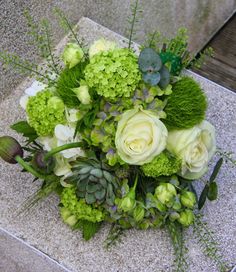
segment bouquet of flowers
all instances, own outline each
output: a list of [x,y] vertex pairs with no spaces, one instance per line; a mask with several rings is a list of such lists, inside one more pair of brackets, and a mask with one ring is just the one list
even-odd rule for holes
[[[199,84],[192,78],[181,73],[184,68],[190,65],[190,56],[187,50],[186,35],[184,30],[180,30],[176,37],[161,43],[160,36],[155,33],[141,49],[138,54],[133,50],[131,40],[126,48],[120,48],[115,42],[102,39],[97,40],[88,48],[83,46],[71,27],[74,38],[65,47],[61,57],[64,65],[56,61],[53,54],[47,55],[50,71],[45,70],[42,78],[48,82],[35,81],[20,99],[20,104],[26,111],[26,120],[15,123],[12,128],[26,138],[25,146],[21,146],[15,139],[9,136],[0,136],[0,157],[10,163],[18,163],[36,178],[43,181],[41,189],[27,202],[25,208],[29,208],[39,200],[53,192],[57,193],[60,199],[59,208],[62,220],[72,228],[82,230],[84,239],[88,240],[97,232],[103,222],[110,222],[112,227],[106,243],[109,247],[124,229],[134,228],[141,229],[167,227],[173,242],[180,271],[184,270],[186,262],[183,256],[183,229],[192,225],[203,233],[204,225],[200,219],[199,211],[207,199],[215,200],[217,196],[216,177],[222,163],[222,157],[218,161],[199,199],[196,193],[193,181],[200,179],[208,171],[208,165],[216,151],[215,127],[205,119],[207,107],[207,99]],[[1,53],[1,60],[20,68],[25,67],[35,72],[39,80],[42,72],[27,64],[19,66],[19,59],[6,53]],[[214,247],[206,243],[206,251],[219,265],[223,270],[224,264],[217,255]],[[67,21],[61,12],[62,19]],[[209,239],[206,232],[205,240]]]

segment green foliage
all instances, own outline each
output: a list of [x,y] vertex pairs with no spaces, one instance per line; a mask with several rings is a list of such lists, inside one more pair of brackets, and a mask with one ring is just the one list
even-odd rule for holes
[[186,245],[185,247],[184,239],[183,228],[180,224],[176,222],[172,222],[168,221],[167,226],[171,239],[174,249],[175,259],[173,264],[175,272],[180,272],[189,271],[189,266],[187,261],[186,260],[188,251]]
[[38,138],[38,136],[34,128],[29,125],[27,121],[20,121],[16,123],[12,125],[11,124],[11,129],[15,130],[18,133],[23,135],[23,137],[28,138],[27,141],[29,143],[33,142],[34,140]]
[[138,19],[138,14],[141,14],[142,12],[142,11],[139,7],[139,0],[134,0],[136,1],[132,4],[131,5],[131,18],[127,20],[130,25],[129,36],[128,34],[129,39],[128,48],[131,48],[132,42],[135,32],[135,25],[138,21],[139,17]]
[[124,230],[121,226],[114,224],[112,224],[107,237],[104,243],[105,247],[107,250],[118,242],[120,242],[121,238],[122,233],[123,235]]
[[38,190],[32,195],[23,202],[20,207],[17,211],[18,216],[19,215],[26,212],[32,208],[40,201],[46,198],[51,194],[54,192],[56,192],[60,191],[60,186],[61,188],[60,182],[60,178],[54,175],[49,175],[44,177],[44,181],[40,189]]
[[162,65],[162,61],[160,57],[156,52],[156,51],[151,48],[144,48],[140,53],[138,62],[140,70],[141,70],[143,77],[144,82],[149,84],[152,86],[157,85],[160,81],[161,85],[160,83],[161,88],[165,89],[169,83],[170,81],[170,75],[169,71],[166,67]]
[[30,14],[28,10],[24,10],[24,15],[27,21],[28,27],[29,29],[28,34],[32,39],[32,43],[36,46],[39,51],[39,54],[42,58],[47,60],[47,74],[50,74],[49,75],[54,73],[59,74],[59,59],[53,54],[52,45],[52,36],[50,26],[48,20],[44,19],[39,22],[36,23],[33,18]]
[[190,62],[188,68],[195,68],[200,69],[201,67],[205,62],[208,57],[210,57],[214,56],[214,52],[213,48],[209,47],[207,47],[204,51],[200,52],[199,55]]
[[213,237],[214,233],[210,228],[210,227],[207,223],[202,220],[202,216],[199,214],[195,216],[195,219],[193,227],[195,239],[197,240],[201,247],[205,255],[206,254],[218,267],[220,272],[224,272],[228,271],[229,268],[219,250],[219,246],[217,242]]
[[87,241],[89,240],[97,233],[101,226],[101,223],[96,223],[84,220],[79,220],[73,227],[73,229],[78,229],[82,230],[83,238]]
[[217,148],[216,154],[220,155],[225,161],[226,163],[229,162],[235,167],[236,165],[236,160],[233,158],[234,152],[230,151],[225,151],[220,148]]
[[198,207],[199,210],[203,207],[205,203],[207,198],[208,198],[208,200],[212,201],[217,199],[218,191],[218,187],[216,182],[215,181],[216,178],[220,170],[223,163],[223,158],[220,158],[217,162],[210,177],[208,182],[206,184],[199,198]]
[[73,91],[73,89],[78,87],[80,86],[80,82],[84,77],[84,76],[83,72],[86,65],[86,63],[85,62],[81,62],[74,67],[70,69],[66,68],[61,72],[59,77],[57,81],[56,90],[58,94],[61,98],[67,107],[72,108],[77,108],[80,104],[80,102],[76,95]]
[[170,69],[171,74],[176,75],[177,75],[181,72],[182,68],[182,66],[181,57],[178,56],[173,53],[168,51],[165,51],[160,53],[161,61],[162,59],[163,64],[164,64],[171,68]]
[[150,163],[142,165],[141,168],[145,176],[153,177],[157,177],[162,175],[166,176],[170,176],[178,172],[181,167],[181,160],[173,156],[168,152],[163,152],[160,154],[151,161]]
[[50,99],[54,98],[54,96],[50,90],[46,90],[40,92],[35,96],[30,97],[28,101],[26,110],[29,120],[29,125],[33,127],[39,136],[46,136],[52,134],[56,125],[59,124],[63,124],[65,121],[64,106],[63,102],[57,104],[57,106],[53,107],[50,104]]
[[96,54],[90,61],[90,63],[86,66],[85,71],[85,79],[88,86],[95,89],[98,94],[107,98],[113,99],[117,97],[129,97],[134,91],[141,78],[141,76],[138,68],[137,59],[136,55],[128,49],[123,48],[121,49],[116,49],[112,51],[101,52],[100,54]]
[[0,54],[0,61],[4,66],[13,68],[16,72],[18,72],[23,75],[28,76],[36,76],[38,80],[46,82],[46,83],[51,82],[51,81],[50,77],[46,74],[45,74],[43,70],[34,63],[31,61],[21,59],[20,57],[14,54],[3,51],[1,51]]
[[[78,39],[76,32],[73,27],[71,23],[69,21],[65,14],[61,9],[57,8],[55,8],[54,11],[58,18],[59,18],[61,26],[65,29],[65,30],[67,34],[68,29],[69,30],[71,34],[74,39],[82,49],[84,46],[83,41]],[[86,57],[87,59],[87,55],[86,53]]]
[[76,195],[76,189],[75,187],[72,187],[68,188],[64,188],[61,195],[61,204],[67,209],[68,209],[71,214],[75,216],[77,220],[84,220],[95,223],[96,222],[100,222],[104,220],[104,216],[103,212],[101,208],[96,208],[92,205],[90,205],[86,204],[85,199],[78,199]]
[[206,97],[198,83],[189,77],[183,77],[173,85],[172,90],[172,94],[168,98],[167,104],[164,110],[167,115],[167,118],[162,120],[169,129],[185,129],[190,128],[198,124],[204,120],[207,107],[207,102]]

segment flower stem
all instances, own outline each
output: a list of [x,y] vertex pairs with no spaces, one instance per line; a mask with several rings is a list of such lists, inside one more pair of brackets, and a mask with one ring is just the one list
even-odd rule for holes
[[53,149],[46,154],[44,158],[46,160],[50,157],[57,153],[62,151],[65,150],[73,148],[81,147],[84,145],[80,142],[74,142],[76,143],[71,143],[60,146]]
[[36,177],[40,179],[45,179],[45,176],[40,174],[36,171],[27,163],[18,155],[14,158],[22,167],[23,168],[28,172],[35,176]]

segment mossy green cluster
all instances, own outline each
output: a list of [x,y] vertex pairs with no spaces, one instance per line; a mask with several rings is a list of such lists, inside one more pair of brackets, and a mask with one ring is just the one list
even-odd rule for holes
[[63,191],[61,195],[61,202],[66,209],[70,212],[70,214],[75,216],[77,220],[86,220],[94,223],[103,221],[104,217],[104,215],[102,211],[98,209],[95,208],[91,205],[86,204],[85,199],[78,199],[76,195],[76,188],[74,187],[70,187],[72,188],[67,188],[63,189]]
[[145,175],[146,176],[153,177],[157,177],[162,175],[167,176],[173,175],[179,171],[181,167],[181,160],[164,151],[153,159],[150,163],[145,164],[141,166],[141,169]]
[[190,128],[198,124],[204,120],[207,107],[207,102],[206,97],[198,83],[190,77],[183,77],[173,85],[172,90],[172,94],[168,98],[167,104],[164,110],[167,114],[167,118],[163,121],[169,130],[174,129],[185,129]]
[[67,107],[72,108],[77,108],[80,104],[80,102],[77,96],[73,91],[74,88],[78,88],[80,85],[79,81],[84,78],[83,77],[83,71],[85,67],[86,63],[85,62],[81,62],[74,67],[70,69],[69,68],[65,68],[61,73],[59,79],[58,79],[56,88],[58,94],[64,102]]
[[[29,125],[34,128],[39,136],[45,136],[53,134],[55,126],[58,124],[63,124],[65,121],[65,110],[64,103],[49,90],[45,90],[40,92],[35,96],[30,97],[27,104],[26,110],[28,118]],[[49,101],[51,99],[55,100],[55,98],[60,101],[53,105]]]
[[141,74],[139,70],[137,56],[132,52],[129,49],[123,48],[121,49],[117,49],[110,51],[105,51],[95,55],[90,61],[90,64],[87,65],[85,69],[85,79],[89,87],[94,88],[98,94],[107,98],[113,99],[117,97],[129,97],[134,91],[137,85],[141,79]]

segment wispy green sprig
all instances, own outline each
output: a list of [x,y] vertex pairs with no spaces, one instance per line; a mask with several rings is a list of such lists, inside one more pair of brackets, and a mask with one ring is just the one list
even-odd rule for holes
[[84,42],[78,38],[78,37],[72,25],[68,19],[65,14],[61,9],[55,7],[54,12],[60,21],[61,26],[63,27],[66,32],[68,32],[69,31],[75,40],[81,48],[84,48]]
[[108,249],[112,246],[116,244],[118,242],[120,242],[121,238],[121,234],[122,236],[124,232],[124,228],[123,230],[119,225],[113,224],[112,225],[110,229],[109,233],[104,243],[105,248]]
[[173,244],[175,257],[174,264],[174,271],[177,272],[182,272],[189,271],[188,267],[187,256],[188,251],[186,246],[185,245],[183,233],[183,228],[179,223],[173,222],[168,222],[167,227]]
[[129,30],[129,34],[128,38],[129,40],[128,44],[128,48],[131,48],[133,38],[136,32],[135,31],[135,24],[139,22],[139,18],[138,15],[143,12],[142,11],[139,7],[139,0],[134,0],[136,1],[132,4],[131,5],[131,18],[128,18],[127,21],[130,26]]
[[219,250],[219,246],[217,242],[213,237],[214,233],[207,224],[207,223],[202,220],[202,216],[201,214],[197,214],[196,216],[195,214],[195,220],[193,226],[194,233],[195,237],[199,243],[200,246],[204,253],[205,254],[218,266],[220,272],[225,272],[229,269],[224,259],[224,258]]
[[31,15],[30,15],[28,10],[25,10],[24,15],[26,19],[29,30],[28,33],[32,40],[32,44],[35,45],[38,50],[39,54],[40,57],[46,59],[47,61],[48,71],[49,69],[48,74],[53,72],[54,73],[59,74],[59,61],[58,57],[55,56],[52,49],[52,42],[53,44],[52,33],[50,27],[50,25],[47,19],[43,19],[40,23],[35,22]]
[[234,153],[231,151],[225,151],[220,148],[217,148],[216,154],[217,154],[224,158],[225,160],[225,162],[230,162],[235,168],[236,164],[236,159],[233,158]]
[[31,75],[33,74],[37,76],[37,79],[48,82],[48,81],[52,81],[51,80],[47,74],[44,74],[43,69],[39,67],[35,64],[30,61],[21,59],[20,57],[14,54],[9,53],[5,51],[1,51],[0,54],[0,61],[4,66],[8,66],[11,67],[21,74],[26,75]]

